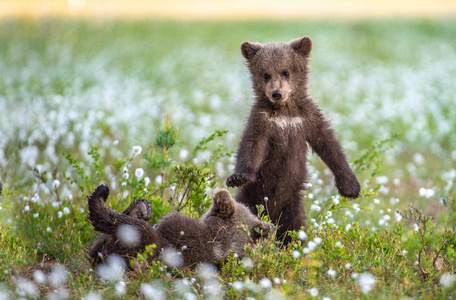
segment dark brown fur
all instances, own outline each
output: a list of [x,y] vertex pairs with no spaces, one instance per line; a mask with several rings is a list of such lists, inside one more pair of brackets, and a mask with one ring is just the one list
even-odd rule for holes
[[[131,204],[123,214],[119,214],[106,208],[105,203],[109,194],[108,186],[101,185],[88,197],[89,211],[89,219],[96,230],[102,233],[89,250],[89,257],[94,265],[101,263],[108,255],[117,254],[125,258],[132,258],[145,250],[146,245],[153,244],[157,245],[154,255],[149,259],[155,259],[165,248],[173,248],[182,252],[184,260],[184,266],[194,266],[199,263],[206,262],[211,263],[224,258],[230,253],[242,254],[244,245],[252,242],[256,239],[261,237],[257,231],[269,233],[271,228],[271,224],[262,222],[243,205],[234,201],[227,190],[220,190],[214,195],[213,204],[201,220],[194,219],[175,212],[170,213],[161,219],[155,228],[144,220],[150,218],[150,204],[144,200],[138,200]],[[132,246],[122,245],[117,235],[119,227],[126,224],[132,226],[140,233],[140,243]]]
[[[267,204],[272,221],[279,226],[277,237],[283,237],[287,230],[296,230],[305,225],[305,218],[302,197],[302,187],[307,178],[307,159],[308,145],[317,153],[334,174],[337,188],[341,195],[352,198],[359,197],[360,185],[354,173],[350,168],[340,143],[318,106],[308,94],[309,55],[312,47],[310,37],[304,37],[288,44],[276,43],[264,45],[246,42],[241,45],[242,54],[246,58],[255,94],[255,99],[237,151],[237,161],[234,173],[226,181],[228,187],[241,187],[235,200],[248,206],[255,215],[257,204],[265,204],[264,198],[268,198]],[[285,243],[289,242],[290,238],[286,236]]]

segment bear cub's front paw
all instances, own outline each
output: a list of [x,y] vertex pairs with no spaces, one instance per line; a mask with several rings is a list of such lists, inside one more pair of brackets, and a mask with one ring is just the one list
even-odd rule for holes
[[256,176],[254,174],[248,173],[240,173],[238,174],[232,174],[226,181],[226,185],[229,187],[240,187],[245,184],[249,182],[253,182],[256,180]]
[[336,185],[339,191],[340,195],[341,195],[348,198],[358,198],[361,190],[361,187],[359,182],[356,177],[357,176],[353,176],[349,178],[345,178],[336,182]]

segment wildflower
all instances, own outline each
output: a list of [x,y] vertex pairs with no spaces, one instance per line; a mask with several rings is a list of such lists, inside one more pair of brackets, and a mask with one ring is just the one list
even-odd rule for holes
[[232,286],[233,286],[233,289],[237,290],[235,291],[240,291],[244,288],[244,284],[243,283],[239,281],[235,281]]
[[312,240],[318,245],[322,242],[322,238],[320,237],[316,237]]
[[420,262],[416,261],[415,260],[414,265],[419,265],[419,263]]
[[345,266],[346,269],[351,269],[351,265],[352,267],[351,263],[346,263]]
[[35,218],[38,218],[39,217],[39,213],[37,213],[33,214],[34,219]]
[[119,142],[118,140],[114,140],[113,143],[114,146],[116,146],[120,143]]
[[46,231],[48,232],[52,232],[52,229],[49,227],[47,227]]
[[315,204],[311,205],[311,211],[320,211],[321,209],[321,207],[317,205],[313,205]]
[[351,224],[347,224],[345,228],[345,231],[349,231],[351,229],[352,225]]
[[375,204],[380,204],[380,200],[379,199],[375,199],[373,200]]
[[30,205],[29,207],[28,205],[24,207],[24,212],[26,212],[30,211]]
[[179,156],[181,160],[183,160],[187,159],[188,155],[189,155],[189,151],[185,149],[183,149],[179,152]]
[[259,281],[261,282],[259,282],[263,289],[270,289],[272,287],[272,283],[270,279],[268,278],[264,278]]
[[401,222],[402,218],[402,217],[399,213],[395,212],[395,217],[397,222]]
[[341,247],[342,245],[343,244],[339,241],[337,241],[335,245],[337,247]]
[[330,277],[334,277],[337,273],[335,270],[329,269],[327,272],[327,273]]
[[269,200],[268,197],[264,197],[264,201],[267,202]]
[[131,225],[128,225],[124,224],[119,227],[117,231],[117,236],[122,244],[123,246],[132,247],[138,245],[140,241],[141,237],[141,236],[137,229]]
[[132,149],[135,155],[139,155],[142,151],[142,147],[140,146],[133,146],[133,147]]
[[298,238],[301,240],[305,240],[307,238],[307,234],[303,231],[301,229],[298,233]]
[[419,228],[418,224],[414,223],[413,225],[413,229],[416,231],[420,230],[419,229]]
[[379,184],[383,185],[388,183],[389,181],[388,177],[386,176],[380,176],[376,178],[376,183]]
[[144,170],[141,168],[137,168],[135,171],[135,176],[139,179],[141,179],[144,175]]
[[307,246],[311,251],[313,250],[318,246],[315,242],[311,241],[309,242],[308,242]]
[[332,216],[332,212],[330,211],[327,212],[327,217],[331,217]]
[[47,280],[50,285],[54,287],[58,287],[62,285],[66,282],[67,276],[65,268],[63,265],[56,265],[53,269],[48,275],[48,280]]
[[171,248],[167,248],[161,254],[165,263],[166,264],[171,267],[182,267],[184,262],[181,253]]
[[36,283],[40,284],[44,284],[46,281],[46,276],[44,272],[40,270],[36,270],[33,274],[33,278]]
[[450,287],[454,284],[455,280],[455,276],[449,273],[446,273],[442,275],[439,281],[442,286],[445,287]]
[[60,181],[56,179],[55,181],[54,179],[53,185],[56,190],[60,185]]
[[158,288],[146,283],[142,283],[140,288],[141,292],[147,300],[148,299],[166,299],[166,297],[164,292],[162,289]]
[[275,284],[280,284],[281,280],[280,282],[280,278],[276,277],[273,279],[273,280]]
[[404,255],[406,255],[408,252],[409,251],[403,250],[402,253]]
[[155,183],[158,184],[162,184],[163,180],[162,176],[160,175],[159,175],[155,177]]
[[129,179],[129,174],[128,173],[124,173],[123,176],[124,179],[127,180]]
[[318,294],[318,290],[315,286],[313,289],[312,287],[309,291],[309,292],[312,297],[316,297]]
[[70,209],[68,207],[64,207],[63,209],[63,213],[65,214],[69,214],[70,213]]
[[149,177],[145,177],[144,181],[146,186],[148,186],[150,182],[150,178]]
[[58,218],[61,218],[63,214],[62,211],[59,211],[58,214]]
[[299,251],[295,250],[292,252],[293,257],[296,259],[300,257],[301,255],[301,253]]
[[376,281],[374,276],[372,274],[368,273],[364,273],[360,275],[358,279],[358,283],[360,286],[361,287],[361,291],[365,294],[369,293],[372,288],[375,284]]

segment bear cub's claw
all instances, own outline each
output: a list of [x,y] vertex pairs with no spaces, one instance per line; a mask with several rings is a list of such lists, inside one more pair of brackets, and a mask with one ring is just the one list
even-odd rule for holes
[[228,187],[240,187],[245,184],[250,182],[254,182],[256,180],[256,176],[254,174],[246,173],[240,173],[238,174],[232,174],[226,181],[227,188]]

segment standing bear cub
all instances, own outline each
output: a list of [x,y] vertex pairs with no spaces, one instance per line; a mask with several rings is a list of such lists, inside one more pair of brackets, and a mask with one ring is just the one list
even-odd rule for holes
[[334,174],[337,189],[342,196],[353,198],[359,197],[360,185],[348,163],[339,141],[318,106],[310,97],[308,91],[309,57],[313,43],[309,37],[303,37],[288,44],[274,43],[263,45],[256,43],[244,42],[240,47],[251,75],[255,99],[237,151],[237,160],[234,172],[226,181],[227,187],[241,187],[235,200],[248,206],[255,215],[257,213],[256,205],[263,204],[266,197],[269,213],[272,220],[278,227],[277,238],[285,238],[285,243],[290,242],[290,237],[284,237],[287,231],[296,230],[305,225],[305,220],[301,190],[307,178],[307,157],[308,145],[315,151]]
[[243,254],[244,245],[251,243],[272,231],[272,224],[261,221],[243,205],[234,201],[228,191],[223,189],[214,194],[212,205],[201,220],[191,218],[176,212],[166,214],[154,227],[145,221],[151,218],[151,206],[149,202],[141,199],[135,201],[121,214],[106,208],[105,203],[109,195],[109,188],[105,185],[100,185],[88,198],[89,213],[88,217],[95,230],[102,233],[97,239],[89,250],[88,255],[93,265],[103,262],[110,255],[118,255],[128,260],[145,251],[146,245],[156,244],[154,255],[148,257],[155,260],[163,251],[172,248],[182,254],[183,262],[182,266],[192,267],[203,262],[212,263],[225,258],[231,253]]

